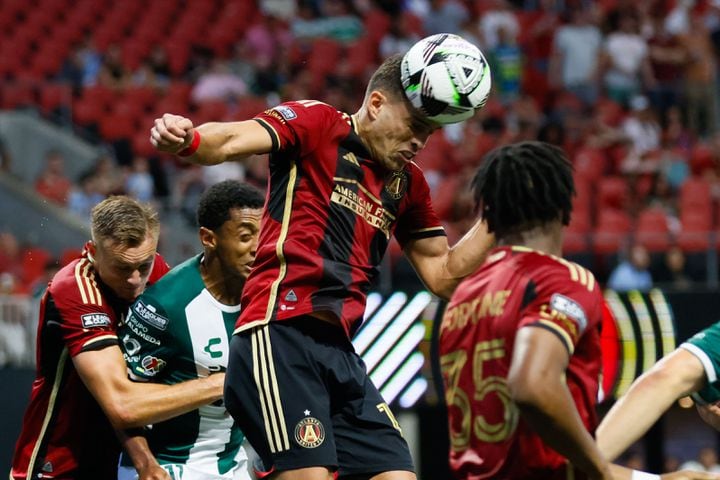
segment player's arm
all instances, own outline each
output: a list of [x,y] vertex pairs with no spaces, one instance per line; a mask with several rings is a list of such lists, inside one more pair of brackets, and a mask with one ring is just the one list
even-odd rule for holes
[[260,154],[269,153],[273,147],[273,140],[269,132],[255,120],[251,120],[236,122],[216,122],[208,123],[195,127],[189,118],[171,114],[164,114],[162,118],[156,119],[151,131],[150,141],[159,151],[176,154],[190,147],[196,151],[186,158],[193,163],[204,165],[212,165],[230,161],[242,160],[254,154]]
[[701,361],[693,354],[683,348],[679,348],[662,359],[633,383],[627,393],[617,401],[602,421],[596,432],[597,443],[602,453],[611,460],[615,459],[643,435],[672,404],[677,399],[699,390],[705,385],[706,375]]
[[222,398],[224,375],[220,373],[205,377],[176,384],[172,386],[147,383],[135,383],[128,379],[125,361],[119,347],[112,345],[99,350],[84,351],[72,358],[76,369],[85,384],[102,408],[115,429],[124,429],[147,425],[172,418]]
[[512,399],[517,405],[523,417],[547,444],[592,478],[610,478],[609,467],[581,419],[564,378],[570,355],[567,348],[554,332],[537,326],[526,326],[519,329],[515,341],[512,361],[508,375],[508,385]]
[[116,430],[116,434],[120,441],[123,450],[129,455],[138,474],[138,480],[171,480],[169,474],[158,463],[151,451],[144,435],[137,429],[124,431]]
[[449,247],[446,236],[441,236],[417,239],[408,241],[404,248],[404,252],[421,279],[430,291],[436,295],[445,299],[449,299],[459,282],[479,267],[494,244],[494,235],[487,232],[487,225],[479,220],[453,247]]

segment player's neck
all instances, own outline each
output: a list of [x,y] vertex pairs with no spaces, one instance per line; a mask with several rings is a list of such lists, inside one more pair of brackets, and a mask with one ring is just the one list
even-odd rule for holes
[[525,230],[516,233],[508,234],[498,240],[498,245],[512,245],[521,246],[557,256],[562,256],[563,230],[562,226],[559,221],[539,226]]
[[200,265],[201,276],[207,290],[217,301],[225,305],[232,306],[240,304],[241,295],[244,284],[244,279],[235,279],[226,272],[223,271],[221,263],[216,260],[214,261],[204,258]]

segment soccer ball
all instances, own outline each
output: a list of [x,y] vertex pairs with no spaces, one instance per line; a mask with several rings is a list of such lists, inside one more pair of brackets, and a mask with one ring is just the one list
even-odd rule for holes
[[480,50],[474,45],[457,35],[451,34],[436,34],[420,40],[404,55],[401,65],[401,80],[407,96],[411,103],[432,121],[441,124],[456,123],[470,118],[476,109],[480,108],[486,103],[491,87],[491,78],[489,65]]

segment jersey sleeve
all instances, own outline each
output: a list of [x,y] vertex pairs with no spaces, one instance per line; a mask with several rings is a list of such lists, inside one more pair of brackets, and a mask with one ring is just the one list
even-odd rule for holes
[[148,279],[148,286],[152,285],[162,278],[170,269],[169,265],[163,257],[158,253],[156,253],[156,256],[151,273]]
[[714,403],[720,400],[720,382],[717,375],[720,371],[720,321],[696,334],[679,346],[694,355],[702,364],[707,380],[706,386],[699,391],[692,394],[693,399],[700,404]]
[[116,319],[115,314],[109,305],[92,277],[78,274],[75,279],[53,284],[47,292],[44,303],[47,317],[58,323],[54,327],[59,327],[60,334],[71,356],[75,356],[84,351],[98,350],[118,343],[116,332]]
[[171,346],[172,342],[167,342],[169,318],[160,304],[147,294],[142,294],[130,308],[126,321],[119,328],[119,335],[129,375],[135,381],[147,381],[161,377],[165,368],[172,359],[173,353]]
[[326,131],[325,127],[330,119],[339,115],[336,109],[322,102],[311,100],[286,102],[265,111],[255,116],[254,120],[266,129],[271,136],[273,145],[272,152],[299,149],[301,156],[315,149]]
[[533,326],[547,329],[558,337],[571,355],[585,332],[599,327],[602,320],[602,294],[591,272],[577,265],[567,262],[557,266],[551,273],[531,277],[523,293],[523,304],[527,305],[522,309],[518,327]]
[[420,169],[413,164],[409,181],[407,199],[407,207],[399,219],[394,234],[403,249],[407,241],[446,235],[445,231],[431,204],[430,190],[426,180]]

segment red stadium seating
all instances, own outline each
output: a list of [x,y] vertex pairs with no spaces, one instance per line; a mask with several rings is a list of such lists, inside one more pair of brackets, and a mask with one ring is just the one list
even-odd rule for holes
[[631,230],[631,220],[628,214],[621,210],[611,209],[607,208],[599,211],[597,224],[594,230],[593,249],[596,253],[603,254],[614,254],[619,252],[622,248],[626,246],[629,234]]
[[610,208],[619,209],[623,209],[627,206],[628,198],[628,188],[627,181],[621,177],[605,177],[599,179],[598,185],[597,198],[600,209]]
[[72,90],[70,85],[62,83],[44,83],[39,86],[39,104],[42,111],[46,114],[50,114],[59,107],[63,106],[69,109],[72,104]]
[[27,82],[3,82],[0,86],[0,108],[9,109],[32,106],[36,103],[35,96],[35,86]]
[[667,250],[670,245],[670,234],[667,214],[662,208],[651,208],[643,211],[639,215],[636,227],[636,240],[647,248],[651,252],[659,252]]
[[710,246],[710,234],[712,227],[710,212],[697,210],[693,211],[682,211],[681,218],[681,230],[678,235],[677,243],[684,252],[699,252],[706,251]]

